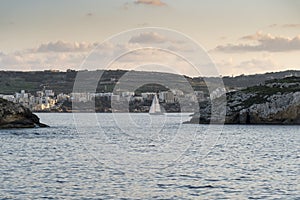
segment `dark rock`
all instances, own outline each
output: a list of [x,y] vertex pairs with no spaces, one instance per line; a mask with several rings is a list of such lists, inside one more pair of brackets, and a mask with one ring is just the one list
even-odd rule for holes
[[49,127],[48,125],[41,123],[40,122],[39,118],[28,109],[23,106],[22,105],[13,103],[3,99],[0,99],[0,129],[19,128],[26,128],[45,127]]

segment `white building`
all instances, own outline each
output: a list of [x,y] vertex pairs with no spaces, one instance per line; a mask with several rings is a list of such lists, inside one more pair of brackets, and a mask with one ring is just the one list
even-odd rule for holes
[[111,99],[111,101],[120,101],[120,95],[116,95],[114,94],[110,97]]
[[70,96],[66,94],[61,93],[59,94],[58,94],[56,98],[57,100],[57,102],[61,102],[70,100]]
[[135,95],[135,93],[134,92],[130,92],[126,91],[127,92],[122,92],[121,95],[123,97],[130,97]]
[[0,98],[4,99],[8,101],[15,102],[15,97],[12,95],[6,95],[0,94]]
[[210,99],[212,100],[220,97],[225,94],[226,94],[226,89],[224,88],[218,88],[216,89],[212,92],[210,94]]
[[52,96],[53,97],[54,96],[54,92],[51,90],[45,90],[45,96],[47,97]]
[[174,95],[178,97],[183,96],[184,96],[184,92],[178,89],[173,89],[171,90]]
[[159,95],[159,99],[164,102],[169,103],[174,103],[175,101],[175,97],[173,93],[174,92],[168,91],[162,91],[164,92],[160,92]]
[[92,99],[95,95],[96,94],[86,93],[71,93],[70,96],[71,96],[71,100],[74,102],[87,102],[92,100]]

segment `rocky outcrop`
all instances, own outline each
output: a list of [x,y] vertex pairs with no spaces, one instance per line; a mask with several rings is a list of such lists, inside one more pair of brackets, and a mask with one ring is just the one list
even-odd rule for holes
[[[255,103],[248,108],[244,108],[235,113],[236,112],[231,112],[231,115],[227,115],[226,118],[225,123],[230,123],[230,122],[234,123],[245,124],[300,124],[300,92],[294,92],[296,93],[278,94],[272,95],[266,98],[266,102],[258,104]],[[234,114],[236,116],[233,118]]]
[[44,127],[48,127],[47,125],[40,123],[40,122],[39,118],[28,109],[19,104],[16,104],[3,99],[0,99],[0,129],[19,128],[25,128]]
[[[293,125],[300,124],[300,78],[288,78],[272,83],[248,88],[244,90],[226,94],[226,103],[223,105],[217,101],[213,101],[214,112],[211,111],[212,106],[212,102],[207,102],[200,107],[200,113],[195,113],[189,123],[201,123],[205,124],[212,123],[239,124],[282,124]],[[216,119],[218,115],[223,115],[217,110],[223,110],[227,112],[222,114],[224,115],[223,119]]]

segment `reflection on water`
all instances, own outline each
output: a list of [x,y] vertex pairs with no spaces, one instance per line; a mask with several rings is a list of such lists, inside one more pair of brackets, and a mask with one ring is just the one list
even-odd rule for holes
[[[299,135],[300,131],[298,126],[224,126],[221,134],[211,133],[206,125],[190,125],[181,123],[188,119],[188,115],[173,115],[151,117],[146,114],[84,114],[74,119],[72,114],[39,114],[43,122],[47,122],[52,128],[19,130],[1,130],[0,197],[5,198],[23,199],[30,198],[87,198],[118,199],[122,198],[135,199],[225,199],[242,199],[246,198],[269,199],[279,198],[288,199],[295,199],[300,198],[299,189],[300,161]],[[76,127],[74,121],[78,122]]]

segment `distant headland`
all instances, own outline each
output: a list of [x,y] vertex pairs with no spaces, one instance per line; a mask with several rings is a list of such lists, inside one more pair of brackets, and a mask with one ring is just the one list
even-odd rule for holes
[[[241,90],[227,93],[225,98],[226,100],[226,105],[222,102],[221,98],[211,101],[207,101],[200,104],[200,111],[194,114],[191,120],[186,123],[207,124],[211,123],[216,124],[222,123],[229,124],[266,124],[289,125],[300,125],[300,77],[287,77],[287,78],[271,80],[263,84],[246,88]],[[226,110],[225,119],[219,116],[224,116],[224,111]],[[212,112],[212,104],[214,107],[214,112]]]
[[[47,70],[43,71],[24,72],[14,71],[0,71],[0,97],[28,108],[25,113],[30,110],[34,112],[138,112],[148,112],[154,95],[157,95],[160,104],[166,112],[188,112],[189,110],[181,106],[180,101],[196,103],[200,107],[199,112],[194,113],[193,117],[189,123],[220,123],[217,116],[211,117],[211,106],[212,102],[217,105],[219,96],[226,95],[226,111],[225,124],[300,124],[300,70],[290,70],[279,72],[272,72],[263,74],[243,75],[232,77],[227,76],[221,77],[191,77],[173,74],[156,72],[134,71],[130,71],[132,80],[128,80],[128,85],[133,80],[155,76],[168,81],[172,81],[174,86],[182,84],[183,79],[192,89],[192,93],[178,88],[170,88],[154,83],[142,85],[134,91],[115,90],[115,87],[119,84],[119,80],[129,71],[124,70],[92,71],[85,71],[85,73],[95,74],[101,71],[98,83],[94,92],[78,91],[73,91],[73,87],[78,71],[72,70],[68,70],[64,72],[52,70]],[[224,88],[217,88],[213,91],[209,91],[207,84],[214,84],[215,81],[221,78],[224,84]],[[121,104],[116,111],[111,105],[113,101]],[[124,101],[129,107],[123,110]],[[94,106],[94,110],[89,110],[92,103]]]

